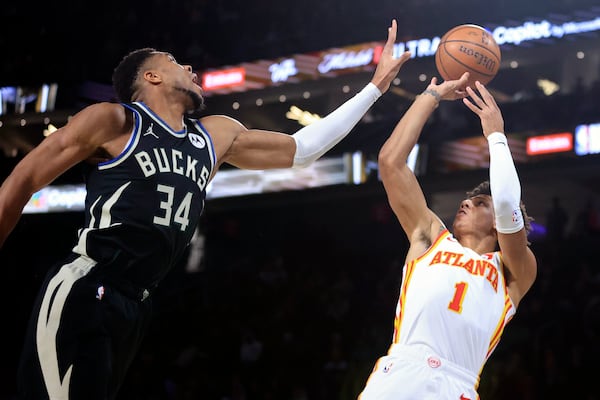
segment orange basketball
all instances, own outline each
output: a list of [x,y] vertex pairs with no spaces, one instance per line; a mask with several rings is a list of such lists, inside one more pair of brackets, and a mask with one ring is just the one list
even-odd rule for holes
[[465,24],[454,27],[443,35],[435,54],[435,62],[437,70],[444,80],[454,80],[460,78],[465,71],[471,72],[468,85],[474,88],[474,84],[477,79],[483,84],[489,83],[496,75],[499,69],[501,60],[501,51],[492,34],[483,27],[473,24]]

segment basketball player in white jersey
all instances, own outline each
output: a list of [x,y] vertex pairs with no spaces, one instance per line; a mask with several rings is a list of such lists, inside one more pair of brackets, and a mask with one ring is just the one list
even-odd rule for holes
[[[392,343],[387,354],[379,359],[360,396],[359,400],[416,399],[478,400],[477,389],[481,372],[487,360],[497,345],[504,328],[515,312],[519,303],[535,280],[537,268],[536,258],[528,246],[527,236],[530,220],[521,201],[520,183],[504,132],[503,117],[493,97],[483,85],[476,83],[477,92],[465,86],[468,74],[459,79],[438,84],[435,77],[424,92],[417,97],[383,146],[379,154],[380,173],[390,204],[410,242],[396,312]],[[425,123],[441,100],[462,99],[465,105],[479,117],[490,151],[489,179],[470,192],[458,207],[451,233],[440,219],[428,206],[417,179],[405,163],[409,153],[417,141]]]

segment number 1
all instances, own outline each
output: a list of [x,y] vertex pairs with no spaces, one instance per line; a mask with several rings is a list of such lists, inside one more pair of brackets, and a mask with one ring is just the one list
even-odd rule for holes
[[458,313],[462,313],[462,303],[464,299],[468,285],[466,282],[460,282],[455,285],[455,293],[453,298],[451,302],[449,303],[448,308],[453,311]]

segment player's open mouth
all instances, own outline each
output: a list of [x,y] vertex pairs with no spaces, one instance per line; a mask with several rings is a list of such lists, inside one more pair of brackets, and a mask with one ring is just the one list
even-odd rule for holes
[[192,79],[193,83],[200,87],[201,87],[201,83],[199,82],[198,75],[194,73],[192,75]]

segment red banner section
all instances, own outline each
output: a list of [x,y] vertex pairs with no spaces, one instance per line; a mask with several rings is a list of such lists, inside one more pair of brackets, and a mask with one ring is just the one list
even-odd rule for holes
[[206,95],[217,94],[225,94],[237,91],[244,91],[252,89],[260,89],[285,83],[294,83],[326,77],[333,77],[348,73],[354,73],[369,70],[378,62],[384,45],[379,42],[369,42],[361,44],[305,54],[298,54],[285,58],[281,58],[274,60],[262,60],[253,62],[243,63],[236,67],[209,71],[202,74],[202,85]]
[[527,155],[535,155],[553,153],[572,151],[573,149],[573,134],[566,132],[564,133],[559,133],[540,136],[534,136],[527,139]]

